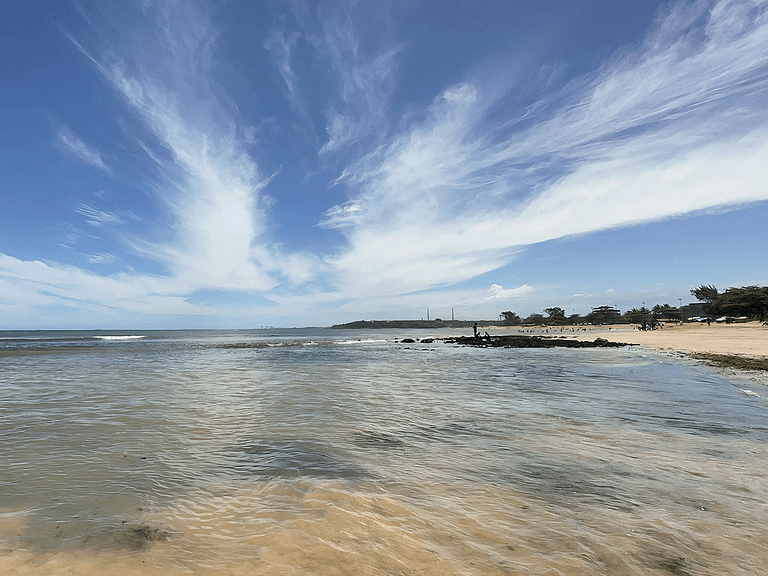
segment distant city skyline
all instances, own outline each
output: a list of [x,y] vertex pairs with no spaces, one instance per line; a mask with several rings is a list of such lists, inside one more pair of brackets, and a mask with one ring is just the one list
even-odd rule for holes
[[725,0],[627,3],[575,0],[535,3],[511,0],[382,2],[356,1],[228,2],[146,0],[139,2],[14,3],[2,23],[0,85],[0,329],[76,328],[243,328],[265,326],[325,326],[359,320],[432,318],[493,319],[508,309],[524,317],[555,305],[582,316],[596,306],[634,307],[695,302],[689,290],[703,283],[727,287],[768,283],[765,248],[768,244],[768,0]]

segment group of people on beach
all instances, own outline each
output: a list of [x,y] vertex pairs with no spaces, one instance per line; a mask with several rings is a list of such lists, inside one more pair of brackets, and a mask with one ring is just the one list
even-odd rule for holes
[[489,341],[490,342],[491,341],[491,337],[487,331],[486,331],[484,335],[482,336],[479,334],[478,327],[477,323],[474,323],[473,328],[473,334],[474,338],[483,338]]

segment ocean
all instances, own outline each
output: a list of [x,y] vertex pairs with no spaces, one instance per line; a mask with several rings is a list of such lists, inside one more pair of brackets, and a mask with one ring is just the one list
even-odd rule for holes
[[768,389],[743,375],[726,373],[687,359],[634,347],[607,349],[512,349],[459,347],[441,342],[404,344],[400,339],[458,335],[460,331],[274,329],[246,331],[134,331],[0,332],[0,574],[407,575],[763,575],[768,565]]

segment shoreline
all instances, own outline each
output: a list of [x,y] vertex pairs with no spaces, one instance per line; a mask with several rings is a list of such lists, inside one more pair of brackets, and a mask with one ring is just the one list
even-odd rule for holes
[[514,332],[519,335],[536,336],[544,338],[565,338],[569,340],[592,343],[597,339],[607,340],[612,345],[624,344],[641,347],[665,354],[681,355],[694,360],[702,361],[713,367],[730,369],[756,376],[768,386],[768,327],[757,321],[735,324],[713,324],[709,327],[704,323],[666,323],[664,327],[649,331],[640,331],[635,325],[621,324],[606,326],[540,326],[534,327],[512,326],[488,326],[478,327],[481,332],[490,331],[494,338],[500,337],[499,331]]
[[757,321],[740,324],[713,324],[709,326],[703,323],[669,324],[662,328],[650,331],[641,331],[626,325],[607,327],[596,327],[588,332],[576,333],[574,337],[581,340],[600,337],[610,341],[630,340],[641,346],[661,352],[681,354],[693,359],[702,360],[713,366],[748,371],[768,372],[768,328]]
[[[742,374],[755,377],[763,384],[768,385],[768,328],[757,321],[735,324],[713,324],[708,326],[704,323],[667,323],[663,327],[647,331],[639,330],[636,325],[620,324],[605,326],[502,326],[492,325],[478,326],[479,337],[447,335],[434,338],[463,345],[489,347],[606,347],[635,346],[674,356],[679,355],[722,369],[730,369]],[[489,334],[490,340],[485,340],[484,333]]]

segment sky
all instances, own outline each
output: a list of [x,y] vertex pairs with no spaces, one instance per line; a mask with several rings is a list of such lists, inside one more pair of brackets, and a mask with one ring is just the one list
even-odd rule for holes
[[507,310],[526,316],[554,305],[580,315],[601,304],[627,308],[694,301],[689,290],[704,283],[724,288],[768,282],[768,0],[726,0],[617,2],[613,0],[405,0],[33,1],[7,6],[0,32],[0,329],[107,328],[259,328],[263,326],[323,326],[360,319],[494,319]]

